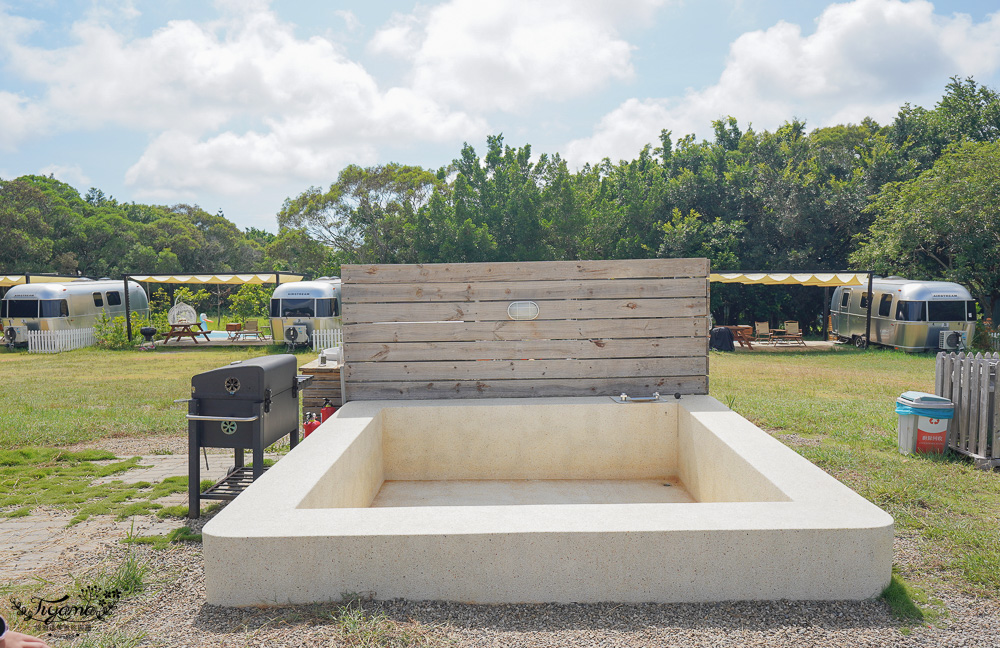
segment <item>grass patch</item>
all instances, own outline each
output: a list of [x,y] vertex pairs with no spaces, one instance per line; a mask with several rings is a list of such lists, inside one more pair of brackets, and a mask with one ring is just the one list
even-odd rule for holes
[[413,621],[402,623],[391,619],[375,604],[356,594],[344,594],[343,603],[331,613],[331,617],[340,632],[343,645],[351,647],[374,648],[398,648],[451,645],[438,628],[422,625]]
[[[139,466],[139,457],[117,462],[111,453],[100,451],[65,452],[50,448],[26,448],[0,451],[0,516],[13,517],[28,515],[35,507],[43,506],[76,511],[71,525],[84,520],[92,515],[113,514],[122,519],[134,515],[147,515],[163,506],[152,500],[174,493],[187,491],[187,477],[170,477],[157,484],[142,482],[127,484],[118,479],[95,485],[94,480],[110,477]],[[112,461],[105,465],[96,461]]]
[[185,526],[173,530],[165,535],[141,536],[137,536],[130,534],[121,542],[125,544],[137,544],[148,545],[157,550],[161,550],[166,549],[169,545],[184,542],[191,542],[198,543],[202,542],[202,534],[196,534],[189,527]]
[[925,613],[913,599],[912,591],[894,568],[890,583],[882,592],[880,596],[889,606],[897,618],[906,621],[924,621]]
[[783,434],[794,434],[819,441],[818,445],[792,445],[793,449],[893,515],[899,530],[916,532],[930,542],[930,553],[944,558],[923,564],[920,579],[950,578],[952,573],[960,574],[966,592],[997,598],[1000,592],[1000,474],[977,470],[967,461],[954,455],[932,456],[904,456],[897,451],[895,401],[901,392],[912,390],[933,392],[935,356],[872,348],[864,353],[851,348],[836,348],[832,352],[768,353],[714,353],[710,354],[711,393],[722,401],[737,393],[732,408],[761,427]]

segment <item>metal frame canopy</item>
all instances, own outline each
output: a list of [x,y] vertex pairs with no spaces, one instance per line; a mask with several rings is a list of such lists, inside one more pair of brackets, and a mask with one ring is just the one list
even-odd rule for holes
[[188,274],[166,275],[128,275],[130,279],[141,282],[185,284],[223,284],[228,285],[259,284],[286,282],[294,282],[301,281],[305,275],[282,273],[250,273],[248,274]]
[[[711,273],[710,282],[751,284],[762,285],[797,285],[829,287],[846,286],[867,286],[869,295],[871,294],[874,274],[870,272],[839,272],[827,273],[819,272],[807,273],[755,272],[734,272],[730,273]],[[867,303],[866,320],[866,329],[862,347],[866,349],[870,338],[872,301],[870,298]],[[824,321],[826,321],[829,311],[829,298],[824,303]]]
[[734,272],[730,273],[712,273],[709,280],[713,282],[770,285],[798,285],[831,287],[842,286],[858,286],[867,284],[870,273],[864,272],[807,273],[759,272]]

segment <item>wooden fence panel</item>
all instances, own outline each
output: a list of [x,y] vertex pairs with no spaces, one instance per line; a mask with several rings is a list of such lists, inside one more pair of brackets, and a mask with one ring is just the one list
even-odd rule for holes
[[[467,264],[390,265],[345,265],[342,270],[345,400],[438,398],[526,397],[603,394],[708,393],[708,262],[704,259],[654,259],[650,260]],[[529,300],[537,306],[536,318],[516,321],[507,313],[510,303]]]
[[940,353],[936,357],[935,393],[950,399],[955,407],[955,417],[952,421],[947,443],[951,449],[973,457],[978,467],[990,468],[1000,464],[1000,408],[997,401],[997,377],[1000,354]]

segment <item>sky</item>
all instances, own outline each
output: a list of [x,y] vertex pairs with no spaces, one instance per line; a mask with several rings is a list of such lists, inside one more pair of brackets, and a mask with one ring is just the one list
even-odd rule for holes
[[732,115],[744,129],[773,130],[794,117],[805,121],[809,129],[870,118],[889,124],[903,103],[933,108],[954,75],[1000,90],[1000,2],[980,0],[858,0],[836,3],[807,0],[447,0],[419,2],[356,0],[0,0],[0,178],[50,174],[85,193],[92,186],[123,202],[198,205],[213,214],[220,210],[239,226],[277,231],[276,215],[285,200],[313,186],[328,187],[347,164],[369,166],[393,162],[437,169],[458,157],[465,142],[483,154],[487,136],[501,133],[509,146],[531,145],[533,153],[560,153],[573,168],[603,159],[632,159],[662,131],[711,139],[713,120]]

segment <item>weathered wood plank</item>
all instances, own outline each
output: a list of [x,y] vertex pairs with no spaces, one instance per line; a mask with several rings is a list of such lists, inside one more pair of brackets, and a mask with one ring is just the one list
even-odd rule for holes
[[989,438],[988,433],[989,429],[990,387],[990,374],[992,365],[989,361],[989,354],[987,354],[986,359],[979,361],[980,384],[979,389],[978,421],[977,430],[978,434],[977,445],[977,453],[985,456],[989,456]]
[[517,262],[487,263],[360,265],[342,265],[341,276],[344,284],[412,282],[416,281],[437,283],[442,282],[464,283],[478,281],[518,281],[596,278],[603,279],[668,278],[703,277],[707,279],[709,272],[709,263],[707,259],[643,259],[629,260],[555,261],[524,263]]
[[968,448],[972,453],[980,454],[977,447],[978,437],[976,431],[979,419],[979,390],[982,365],[982,353],[977,353],[975,357],[970,356],[967,361],[970,366],[970,378],[968,390],[967,407],[967,426],[969,435]]
[[[992,380],[992,392],[991,396],[992,400],[992,424],[990,428],[991,444],[991,454],[993,459],[1000,459],[1000,398],[997,397],[1000,391],[1000,367],[995,363],[991,366]],[[995,359],[997,354],[994,354]]]
[[603,358],[643,358],[689,356],[705,356],[705,339],[691,337],[679,338],[561,340],[451,342],[379,343],[353,343],[344,347],[345,362],[403,361],[425,361],[453,359],[502,360],[508,359]]
[[961,431],[960,427],[961,419],[961,412],[960,408],[961,400],[961,394],[960,390],[961,380],[961,369],[960,358],[965,356],[960,353],[957,357],[952,353],[953,370],[951,376],[951,392],[949,396],[953,403],[954,407],[954,417],[952,421],[952,425],[954,432],[954,447],[961,450]]
[[378,383],[350,383],[350,400],[485,398],[568,397],[589,396],[616,396],[624,392],[632,396],[650,396],[654,391],[666,396],[677,393],[686,394],[707,394],[707,376],[667,376],[655,378],[595,379],[586,381],[568,380],[517,380],[471,381],[392,382]]
[[969,442],[969,406],[971,375],[971,354],[964,357],[961,352],[958,357],[964,362],[960,362],[961,372],[960,391],[961,397],[961,435],[962,433],[961,446],[964,451],[970,451]]
[[548,281],[436,283],[344,284],[342,288],[342,301],[347,304],[398,302],[452,302],[575,299],[632,299],[649,298],[706,297],[708,284],[704,278],[683,278],[669,280],[653,279],[580,280]]
[[585,339],[672,337],[703,337],[708,335],[707,319],[702,317],[688,318],[630,319],[626,321],[606,320],[552,320],[477,322],[432,322],[401,325],[396,323],[374,323],[344,326],[345,353],[350,344],[360,343],[519,340]]
[[665,375],[679,376],[706,375],[708,370],[707,357],[680,357],[676,358],[632,359],[552,360],[451,361],[441,362],[370,362],[345,364],[344,376],[352,385],[358,382],[381,381],[411,381],[537,379],[549,378],[570,379],[583,379],[660,376]]
[[[536,301],[539,312],[534,321],[576,319],[638,319],[706,316],[707,300],[703,298],[670,298],[664,299],[585,300]],[[460,302],[389,304],[353,304],[344,307],[343,320],[344,325],[375,322],[512,321],[508,314],[509,301],[499,302]]]

